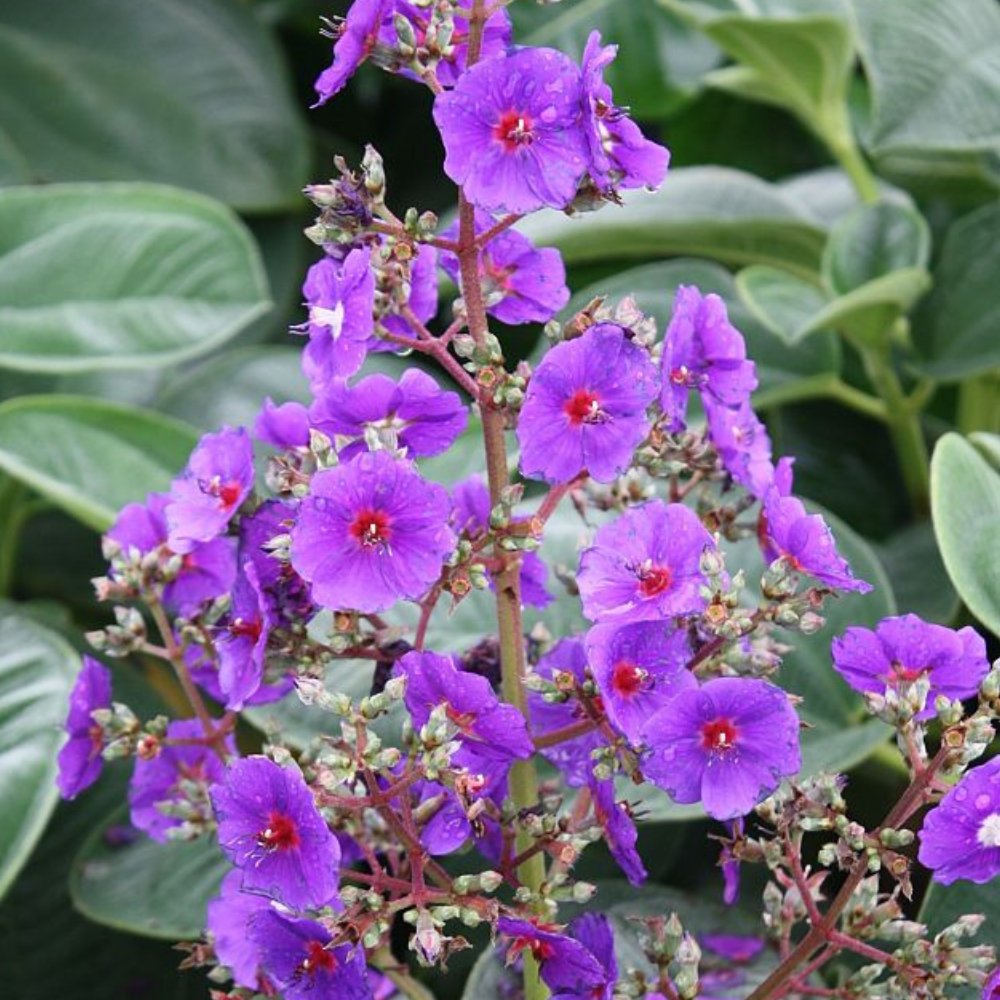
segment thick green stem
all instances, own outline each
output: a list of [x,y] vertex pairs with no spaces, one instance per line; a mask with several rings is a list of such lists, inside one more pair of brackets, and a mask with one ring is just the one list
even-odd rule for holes
[[909,401],[894,369],[888,351],[861,345],[861,353],[869,379],[885,404],[888,424],[909,498],[916,514],[921,515],[928,513],[930,489],[929,455],[920,420],[920,412]]
[[996,434],[1000,432],[1000,373],[991,372],[964,381],[959,390],[957,421],[958,428],[964,435],[977,431],[984,431]]
[[847,174],[861,199],[868,204],[878,200],[879,194],[878,182],[861,153],[857,144],[846,105],[840,105],[835,115],[822,127],[817,130],[820,137]]

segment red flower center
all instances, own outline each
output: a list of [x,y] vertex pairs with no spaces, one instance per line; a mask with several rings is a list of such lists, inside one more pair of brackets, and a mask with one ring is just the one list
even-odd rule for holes
[[252,619],[236,618],[228,625],[228,630],[233,637],[244,638],[248,638],[255,644],[259,638],[262,630],[262,623],[260,619]]
[[888,683],[895,685],[902,682],[911,683],[920,679],[926,672],[926,668],[910,668],[906,667],[900,663],[894,661],[891,666],[892,675]]
[[510,946],[514,956],[525,950],[530,950],[533,955],[538,962],[543,962],[551,958],[555,952],[555,946],[545,939],[522,936],[513,939]]
[[675,385],[681,387],[690,385],[691,381],[691,371],[687,366],[683,365],[671,369],[669,377],[671,382]]
[[474,713],[468,712],[462,713],[448,703],[445,710],[447,718],[455,724],[462,732],[467,732],[476,721],[476,717]]
[[324,947],[323,943],[317,940],[310,940],[307,946],[307,954],[301,965],[302,970],[310,975],[315,975],[318,971],[333,972],[337,967],[338,963],[336,957],[331,951]]
[[296,822],[290,817],[276,811],[271,811],[268,818],[267,826],[258,835],[257,840],[259,845],[269,850],[285,851],[297,848],[301,842]]
[[639,589],[643,597],[653,597],[663,592],[669,588],[672,582],[672,574],[669,567],[646,564],[638,569]]
[[225,510],[231,510],[236,504],[240,498],[241,488],[239,483],[234,481],[229,481],[218,485],[216,494],[220,501],[220,506]]
[[590,424],[600,422],[604,416],[598,395],[588,389],[579,389],[563,404],[563,410],[572,426],[578,426],[583,423]]
[[181,572],[189,572],[198,568],[198,564],[193,553],[187,553],[181,556]]
[[738,736],[738,730],[731,720],[723,717],[719,717],[701,726],[701,744],[704,749],[719,753],[727,753],[733,749]]
[[370,510],[366,509],[359,513],[349,527],[349,533],[360,544],[365,547],[381,547],[387,545],[391,537],[390,518],[385,512],[378,510]]
[[616,693],[625,698],[632,697],[641,690],[644,679],[644,672],[632,663],[624,660],[616,663],[612,669],[611,684]]
[[503,113],[498,121],[493,127],[493,137],[501,143],[505,152],[511,153],[523,146],[530,145],[535,137],[532,131],[533,121],[528,113],[510,110]]

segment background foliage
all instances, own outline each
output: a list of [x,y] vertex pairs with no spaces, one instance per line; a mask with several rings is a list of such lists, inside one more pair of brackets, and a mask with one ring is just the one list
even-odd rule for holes
[[[0,959],[6,995],[19,1000],[161,1000],[208,996],[202,975],[173,972],[179,956],[164,943],[194,934],[222,870],[199,846],[136,842],[114,809],[125,783],[120,771],[77,803],[57,806],[53,778],[57,731],[86,629],[104,621],[87,582],[101,571],[98,537],[122,504],[168,485],[201,430],[251,420],[262,397],[306,398],[288,326],[300,320],[298,287],[310,257],[302,185],[330,175],[334,151],[353,159],[368,140],[384,154],[393,206],[449,211],[453,192],[440,175],[441,152],[424,91],[366,66],[346,96],[308,115],[312,80],[329,60],[316,15],[340,13],[306,0],[52,0],[6,0],[0,11],[0,891]],[[840,518],[839,537],[859,575],[880,584],[875,597],[846,599],[831,612],[829,630],[800,644],[785,672],[819,706],[806,745],[806,768],[854,767],[853,795],[874,809],[900,778],[882,751],[886,730],[861,720],[860,704],[828,669],[828,638],[849,621],[871,624],[898,609],[1000,633],[1000,325],[1000,6],[989,0],[577,0],[543,7],[519,0],[511,6],[521,41],[579,53],[592,27],[623,47],[610,79],[618,99],[673,151],[672,172],[662,190],[581,220],[542,214],[524,228],[565,253],[576,309],[595,294],[632,295],[664,326],[675,286],[692,282],[724,296],[762,376],[758,395],[778,452],[797,455],[796,489]],[[658,797],[642,841],[656,845],[653,894],[691,889],[715,899],[720,885],[700,820]],[[143,662],[112,663],[118,696],[146,715],[179,703],[171,686]],[[973,887],[934,890],[928,912],[936,925],[968,909],[997,913],[996,901]],[[489,627],[471,600],[435,639],[439,648],[455,648]],[[572,533],[555,524],[542,555],[572,563]],[[541,332],[508,332],[511,356],[532,356]],[[480,967],[465,994],[492,997],[491,969]],[[457,961],[439,996],[457,996],[469,967]],[[468,454],[460,450],[440,477],[469,472]],[[584,877],[613,873],[599,857]]]

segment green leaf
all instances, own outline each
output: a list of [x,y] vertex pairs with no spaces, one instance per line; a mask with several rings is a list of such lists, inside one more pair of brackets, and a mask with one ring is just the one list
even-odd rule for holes
[[93,831],[76,856],[70,875],[70,892],[75,908],[95,923],[142,936],[178,941],[199,938],[204,930],[206,905],[216,893],[229,867],[214,840],[208,837],[189,842],[175,841],[160,843],[140,834],[133,840],[109,835],[109,829],[119,829],[134,835],[127,823],[127,811],[119,810]]
[[80,663],[76,653],[56,632],[4,605],[0,610],[0,794],[0,898],[6,893],[41,836],[58,799],[56,755],[63,741],[61,726],[67,712],[69,692]]
[[0,404],[0,470],[23,482],[79,520],[100,532],[109,527],[123,504],[144,499],[149,491],[166,489],[184,465],[197,439],[193,429],[178,421],[144,410],[78,396],[25,396]]
[[0,190],[0,366],[38,372],[73,372],[169,365],[202,354],[225,342],[270,308],[267,284],[256,248],[246,229],[229,209],[200,195],[152,185],[82,184]]
[[996,531],[1000,518],[1000,473],[966,440],[957,434],[949,432],[938,441],[931,462],[931,500],[934,529],[945,566],[958,593],[971,612],[996,635],[1000,636],[1000,534]]
[[638,118],[660,117],[672,112],[700,89],[702,76],[719,64],[720,55],[716,47],[673,14],[664,9],[654,0],[633,0],[627,6],[618,0],[581,0],[555,10],[527,4],[515,4],[510,8],[520,44],[555,47],[577,58],[581,56],[589,34],[594,29],[601,31],[603,44],[619,44],[620,56],[605,72],[605,78],[617,96],[627,102],[633,115]]
[[850,0],[863,63],[872,93],[871,126],[865,142],[877,156],[900,151],[954,153],[1000,149],[1000,7],[992,0],[964,0],[960,3],[941,4],[931,0],[896,0],[892,4]]
[[1000,472],[1000,434],[981,432],[975,432],[969,435],[970,440],[996,471]]
[[0,38],[0,181],[9,184],[88,180],[145,180],[169,183],[206,193],[244,210],[261,211],[297,204],[307,174],[309,153],[302,115],[291,95],[281,55],[271,34],[256,21],[253,9],[235,0],[151,0],[138,4],[123,0],[101,0],[65,5],[57,13],[31,0],[6,0]]
[[[825,167],[792,176],[780,182],[778,186],[785,191],[799,204],[803,205],[818,225],[828,229],[852,210],[864,204],[845,170],[833,167]],[[882,200],[895,202],[904,206],[912,207],[912,200],[906,192],[880,180],[879,185],[879,195]]]
[[741,271],[736,278],[736,285],[741,297],[756,318],[770,331],[793,347],[817,329],[811,319],[825,308],[827,300],[822,291],[814,285],[783,271],[763,265],[755,265]]
[[1000,204],[991,204],[963,217],[948,230],[934,273],[935,287],[913,319],[913,342],[920,357],[919,368],[934,377],[950,381],[1000,368],[1000,298],[997,294],[997,276],[1000,271]]
[[802,205],[780,188],[737,170],[709,167],[693,167],[672,170],[658,192],[630,192],[623,207],[612,206],[573,220],[560,213],[542,212],[528,218],[520,228],[536,242],[559,246],[568,264],[673,255],[706,256],[734,266],[766,262],[807,278],[817,274],[825,236]]
[[901,613],[914,613],[927,620],[948,625],[958,612],[960,602],[946,570],[936,542],[933,527],[929,522],[922,522],[903,529],[878,546],[877,551],[890,579]]

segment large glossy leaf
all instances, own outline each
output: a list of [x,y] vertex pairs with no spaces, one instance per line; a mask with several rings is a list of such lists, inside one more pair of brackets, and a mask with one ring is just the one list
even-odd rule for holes
[[81,180],[147,180],[169,183],[207,193],[241,209],[260,210],[295,204],[307,173],[308,151],[301,113],[292,101],[281,56],[271,36],[255,19],[254,9],[234,0],[97,0],[54,7],[29,0],[6,0],[0,25],[0,182],[9,184]]
[[40,837],[57,802],[56,775],[56,754],[64,739],[60,727],[68,708],[68,694],[80,662],[75,652],[57,633],[6,605],[0,609],[0,898],[4,895]]
[[27,396],[0,404],[0,470],[18,479],[90,527],[105,531],[125,502],[142,499],[149,491],[167,489],[172,478],[181,471],[197,439],[193,429],[178,421],[153,412],[82,397],[62,396]]
[[635,0],[625,5],[618,0],[582,0],[556,9],[527,4],[515,4],[510,8],[520,44],[552,46],[577,57],[581,55],[589,33],[595,29],[601,31],[603,43],[620,45],[620,57],[607,69],[605,77],[618,98],[627,101],[633,115],[640,118],[656,117],[669,113],[699,88],[702,76],[719,63],[719,50],[704,37],[652,0]]
[[878,155],[899,151],[957,153],[1000,148],[1000,7],[992,0],[963,0],[959,3],[942,4],[934,0],[896,0],[892,3],[873,3],[868,0],[850,0],[863,61],[872,92],[872,120],[866,143]]
[[740,296],[757,319],[789,345],[796,345],[816,329],[812,318],[826,307],[827,299],[822,290],[815,285],[781,270],[763,265],[754,265],[741,271],[737,276],[736,283]]
[[921,369],[937,378],[953,380],[1000,367],[1000,297],[997,293],[997,276],[1000,270],[1000,204],[994,203],[963,217],[948,230],[934,273],[935,287],[914,317],[913,340],[919,354]]
[[204,929],[206,904],[218,891],[219,885],[229,867],[214,839],[205,837],[194,841],[158,843],[128,826],[127,812],[118,811],[105,823],[95,829],[75,858],[70,876],[70,891],[75,907],[91,920],[116,929],[145,936],[177,941],[198,938]]
[[951,622],[958,610],[960,602],[957,593],[952,585],[938,548],[932,525],[928,522],[922,522],[903,529],[877,546],[878,555],[891,581],[900,613],[915,613],[927,620],[947,625]]
[[[842,169],[826,167],[795,175],[781,181],[778,186],[789,194],[808,211],[818,224],[826,228],[830,227],[848,213],[862,204],[862,200],[847,174]],[[879,179],[878,186],[880,199],[912,207],[912,200],[906,192]]]
[[817,273],[824,240],[823,232],[795,199],[782,189],[740,171],[710,167],[693,167],[673,170],[658,192],[630,192],[623,207],[609,206],[596,213],[572,219],[555,212],[540,213],[527,219],[521,228],[537,242],[559,246],[568,264],[619,259],[689,255],[713,258],[728,264],[769,263],[808,277]]
[[242,224],[225,206],[199,195],[154,185],[84,184],[0,190],[0,365],[38,372],[76,372],[102,368],[120,369],[167,365],[200,355],[231,338],[269,308],[267,284],[256,247]]
[[934,528],[943,560],[956,590],[970,611],[995,634],[1000,636],[1000,533],[996,530],[1000,521],[1000,474],[974,446],[957,434],[949,433],[939,440],[931,461],[931,499]]

